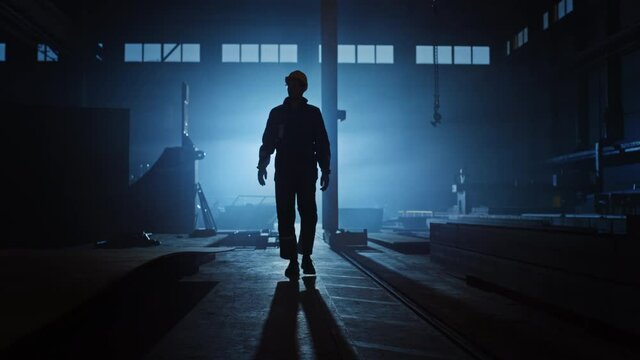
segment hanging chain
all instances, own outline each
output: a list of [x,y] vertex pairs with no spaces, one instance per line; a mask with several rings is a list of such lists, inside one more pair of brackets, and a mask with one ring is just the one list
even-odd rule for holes
[[[431,123],[435,128],[441,121],[442,116],[439,112],[440,104],[439,74],[438,48],[437,42],[434,35],[433,53],[434,71],[434,108],[433,119]],[[433,0],[432,5],[434,16],[434,21],[437,13],[436,0]]]

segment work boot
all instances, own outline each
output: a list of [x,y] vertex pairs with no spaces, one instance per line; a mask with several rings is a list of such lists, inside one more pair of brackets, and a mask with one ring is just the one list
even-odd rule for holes
[[285,276],[291,280],[298,279],[299,277],[299,265],[297,261],[298,260],[294,261],[291,261],[285,271]]
[[303,270],[304,274],[313,275],[311,274],[316,274],[316,271],[311,258],[309,255],[305,255],[304,257],[303,255],[301,267]]

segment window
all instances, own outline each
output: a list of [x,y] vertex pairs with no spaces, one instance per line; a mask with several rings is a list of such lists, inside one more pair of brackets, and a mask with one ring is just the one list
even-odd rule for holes
[[38,47],[37,58],[38,62],[57,62],[58,60],[58,51],[45,44],[38,44],[37,49]]
[[507,41],[506,44],[506,51],[507,55],[510,55],[511,51],[511,41]]
[[392,45],[377,45],[376,48],[376,63],[381,64],[393,64],[394,62],[393,47]]
[[182,62],[200,62],[200,44],[182,44]]
[[568,14],[572,12],[573,10],[573,0],[566,0],[566,14]]
[[260,49],[261,56],[260,58],[262,63],[278,63],[279,61],[279,52],[278,45],[276,44],[261,44]]
[[143,62],[160,62],[162,58],[161,55],[161,44],[153,43],[147,43],[143,44]]
[[558,19],[562,19],[565,16],[566,12],[566,5],[565,0],[561,0],[557,5],[558,9]]
[[162,57],[163,62],[181,62],[181,55],[182,49],[180,44],[170,43],[166,43],[168,44],[163,44]]
[[5,62],[6,60],[6,44],[4,43],[0,43],[0,62]]
[[124,61],[127,62],[141,62],[142,60],[142,44],[134,43],[126,43],[125,46]]
[[490,48],[487,46],[473,46],[472,49],[472,63],[476,65],[489,65],[490,63]]
[[524,45],[524,32],[522,31],[520,31],[517,35],[516,47],[518,47],[518,48]]
[[355,45],[339,45],[337,46],[338,54],[338,63],[355,63]]
[[222,47],[222,62],[239,62],[240,60],[240,45],[238,44],[223,44]]
[[280,47],[280,62],[283,63],[297,63],[297,45],[293,44],[281,44]]
[[360,63],[367,63],[371,64],[375,63],[375,54],[376,50],[374,45],[357,45],[357,62]]
[[525,27],[523,30],[523,37],[524,39],[523,44],[526,44],[528,41],[528,27]]
[[241,44],[240,51],[240,61],[246,63],[255,63],[259,62],[259,44]]
[[549,12],[545,12],[543,15],[543,30],[547,30],[549,27]]
[[437,60],[438,64],[452,64],[452,47],[450,46],[437,46],[437,50],[438,58]]
[[471,64],[471,47],[469,46],[454,46],[454,63],[457,64]]
[[429,46],[420,45],[416,46],[416,64],[432,64],[434,63],[433,56],[433,46]]

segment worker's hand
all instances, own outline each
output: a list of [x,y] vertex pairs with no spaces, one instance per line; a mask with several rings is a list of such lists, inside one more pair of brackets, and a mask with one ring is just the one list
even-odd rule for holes
[[259,184],[263,186],[265,185],[265,181],[267,178],[267,172],[266,168],[260,168],[262,169],[258,169],[258,180]]
[[320,181],[321,189],[323,191],[324,191],[328,188],[329,184],[329,174],[322,173]]

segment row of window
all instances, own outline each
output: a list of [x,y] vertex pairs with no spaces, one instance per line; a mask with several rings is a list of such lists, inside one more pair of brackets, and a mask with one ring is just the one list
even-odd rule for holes
[[189,44],[167,43],[163,44],[153,43],[125,43],[124,62],[200,62],[200,44]]
[[[394,49],[392,45],[357,45],[339,44],[337,47],[337,63],[350,63],[373,64],[394,64]],[[322,61],[322,46],[319,45],[318,57],[320,64]]]
[[[466,65],[470,64],[477,65],[490,65],[490,48],[487,46],[446,46],[437,46],[437,60],[438,64],[457,64]],[[416,64],[434,64],[434,47],[430,45],[420,45],[416,47]]]
[[548,11],[543,14],[542,23],[543,21],[543,30],[547,30],[549,27],[551,22],[555,22],[560,20],[573,11],[574,7],[573,6],[573,0],[562,0],[552,6],[551,12]]
[[[555,3],[550,11],[546,11],[542,16],[542,29],[547,30],[552,22],[556,22],[563,18],[574,10],[573,0],[560,0],[559,2]],[[528,42],[528,27],[526,27],[512,37],[512,39],[507,41],[506,46],[506,54],[510,55],[512,51],[518,49]]]
[[297,45],[293,44],[222,44],[222,62],[226,63],[231,62],[256,63],[260,62],[265,63],[297,63]]
[[525,27],[515,35],[513,36],[511,40],[507,41],[507,55],[510,55],[512,51],[517,49],[525,45],[528,41],[528,27]]
[[[296,44],[222,44],[222,63],[298,63],[298,49]],[[124,62],[200,62],[200,44],[160,43],[125,43],[124,48]],[[340,44],[337,49],[338,53],[338,63],[381,64],[394,64],[394,45],[350,45]],[[490,65],[490,48],[486,46],[453,46],[437,46],[439,64],[465,64]],[[37,44],[37,61],[42,62],[57,62],[59,58],[58,51],[47,44]],[[417,45],[416,50],[416,64],[434,64],[434,47],[430,45]],[[6,43],[0,43],[0,61],[6,61]],[[103,44],[99,42],[97,50],[96,59],[102,61]],[[322,48],[320,44],[319,49],[319,63],[322,58]]]
[[[281,45],[233,44],[222,44],[222,62],[297,62],[297,45]],[[380,64],[394,64],[394,45],[360,45],[338,44],[337,49],[337,63]],[[488,46],[438,46],[438,64],[469,64],[486,65],[490,64],[490,51]],[[434,64],[433,45],[417,45],[416,50],[416,64]],[[318,61],[322,63],[322,46],[319,44]]]

